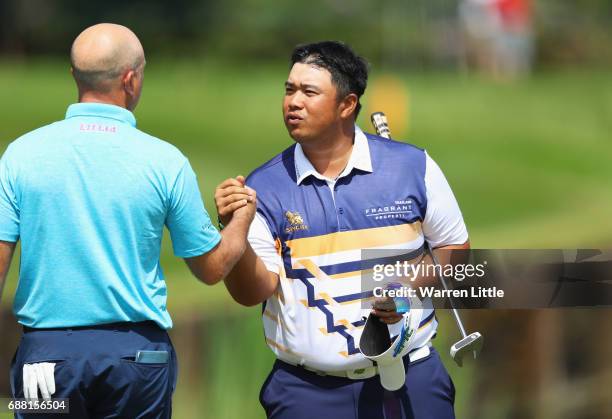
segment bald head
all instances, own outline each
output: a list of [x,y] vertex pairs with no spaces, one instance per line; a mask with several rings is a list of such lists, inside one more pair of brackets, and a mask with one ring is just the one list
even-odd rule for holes
[[145,62],[144,51],[139,40],[131,30],[121,25],[104,23],[91,26],[80,33],[73,43],[71,50],[71,63],[74,77],[80,90],[89,90],[106,93],[121,86],[122,77],[129,71],[141,72]]

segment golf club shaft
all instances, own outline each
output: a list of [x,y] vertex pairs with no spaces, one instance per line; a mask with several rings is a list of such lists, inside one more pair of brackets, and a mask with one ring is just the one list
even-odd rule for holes
[[[390,131],[386,115],[382,112],[376,112],[371,115],[371,121],[378,135],[385,138],[390,138]],[[451,297],[449,296],[448,298],[451,308],[454,317],[461,334],[464,339],[467,335],[464,326],[457,310]],[[442,275],[439,275],[436,269],[436,276],[446,291],[448,291],[448,287],[446,282]],[[435,265],[439,265],[437,259],[429,245],[427,243],[427,247]]]
[[[455,306],[453,300],[449,294],[448,298],[454,318],[460,331],[463,338],[467,336],[463,323]],[[434,269],[438,280],[441,282],[443,287],[444,287],[445,291],[449,290],[445,279],[441,272],[439,274],[438,270]],[[440,266],[440,265],[436,257],[432,248],[427,243],[427,247],[431,256],[435,266]]]

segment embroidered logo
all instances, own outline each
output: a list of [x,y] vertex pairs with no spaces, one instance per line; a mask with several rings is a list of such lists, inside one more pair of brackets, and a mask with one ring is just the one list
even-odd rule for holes
[[406,200],[397,200],[387,205],[367,208],[363,212],[366,217],[374,217],[375,220],[379,220],[391,218],[401,218],[413,216],[413,201],[410,199]]
[[305,225],[302,216],[296,211],[294,212],[290,211],[286,211],[285,216],[290,225],[285,229],[285,233],[291,233],[297,231],[304,230],[308,230],[308,226]]
[[80,131],[93,131],[97,132],[116,133],[117,129],[118,128],[114,125],[108,125],[93,123],[81,123],[79,127]]

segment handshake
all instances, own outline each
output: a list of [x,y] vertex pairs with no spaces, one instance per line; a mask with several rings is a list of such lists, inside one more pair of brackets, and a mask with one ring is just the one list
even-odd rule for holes
[[242,175],[235,178],[229,178],[218,185],[215,191],[215,203],[219,219],[219,226],[221,230],[234,219],[243,223],[248,227],[254,218],[257,206],[256,191],[245,185],[245,179]]

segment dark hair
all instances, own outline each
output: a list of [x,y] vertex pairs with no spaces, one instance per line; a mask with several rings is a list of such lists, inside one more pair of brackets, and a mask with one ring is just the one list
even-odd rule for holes
[[364,58],[359,56],[347,45],[341,42],[335,41],[323,41],[321,42],[299,45],[295,48],[291,57],[291,66],[297,63],[310,64],[327,70],[331,73],[332,83],[336,86],[339,98],[342,98],[351,93],[357,94],[358,99],[357,105],[355,111],[355,118],[359,113],[361,106],[359,99],[363,94],[367,86],[368,70],[368,65]]

